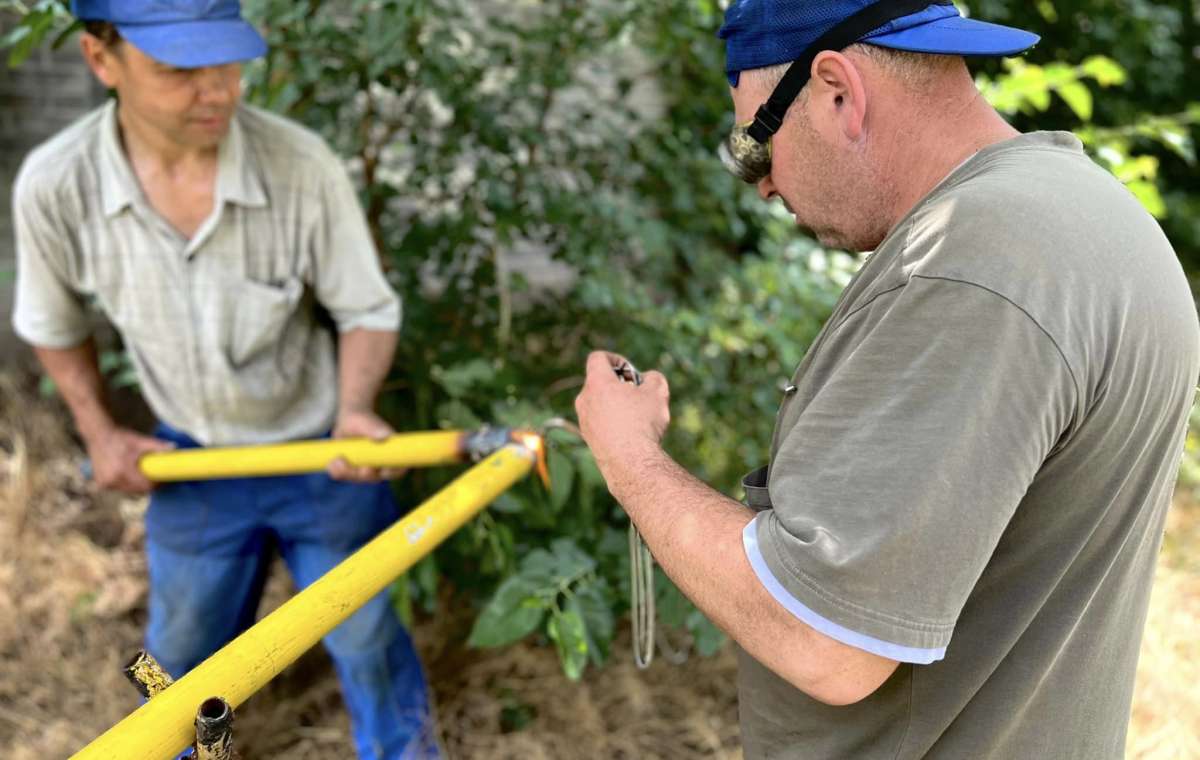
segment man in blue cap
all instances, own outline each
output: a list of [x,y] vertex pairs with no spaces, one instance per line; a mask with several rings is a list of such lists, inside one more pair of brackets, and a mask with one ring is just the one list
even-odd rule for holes
[[[81,51],[95,75],[118,96],[32,152],[21,169],[14,194],[18,265],[14,326],[34,348],[71,410],[101,486],[134,493],[151,492],[146,538],[150,583],[147,647],[173,676],[180,677],[254,621],[272,545],[278,548],[297,584],[306,587],[399,516],[383,473],[336,462],[325,475],[170,484],[153,490],[136,466],[140,454],[167,448],[276,442],[324,435],[386,437],[392,430],[373,410],[378,388],[390,369],[400,320],[400,301],[386,281],[355,192],[338,159],[318,137],[292,122],[240,103],[240,63],[266,53],[265,41],[241,17],[237,0],[76,0],[72,10],[86,25]],[[421,758],[439,755],[425,676],[410,639],[382,593],[326,637],[351,715],[355,745],[361,758]],[[86,302],[93,301],[120,331],[148,402],[161,423],[153,438],[120,426],[106,409]]]
[[651,371],[641,386],[623,383],[611,371],[623,358],[593,353],[577,407],[583,432],[607,481],[669,576],[740,645],[740,715],[746,758],[1079,758],[1121,758],[1150,586],[1200,365],[1200,327],[1189,287],[1170,245],[1152,218],[1120,183],[1090,161],[1070,133],[1018,134],[979,96],[962,56],[1016,54],[1035,43],[1033,34],[963,18],[952,3],[921,0],[738,0],[729,6],[723,29],[737,125],[721,152],[732,170],[767,199],[780,197],[797,221],[827,245],[874,252],[845,291],[784,393],[767,466],[746,477],[746,506],[709,489],[675,464],[658,444],[669,421],[667,380]]

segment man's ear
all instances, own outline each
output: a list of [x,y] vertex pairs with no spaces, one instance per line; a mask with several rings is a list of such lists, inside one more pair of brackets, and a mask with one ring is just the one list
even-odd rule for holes
[[119,54],[96,37],[84,31],[80,36],[80,47],[83,58],[99,81],[108,89],[116,89],[120,79],[121,70]]
[[833,51],[823,51],[817,55],[812,64],[809,100],[810,113],[822,123],[840,132],[843,138],[849,141],[857,141],[863,134],[866,110],[866,92],[862,78],[852,61],[843,54]]

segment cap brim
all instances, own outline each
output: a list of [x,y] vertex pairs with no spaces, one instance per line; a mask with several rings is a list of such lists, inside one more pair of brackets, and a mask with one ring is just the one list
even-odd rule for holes
[[1040,40],[1040,36],[1020,29],[959,17],[949,17],[898,31],[864,38],[860,41],[880,46],[919,53],[972,56],[1003,56],[1014,55],[1028,50]]
[[264,56],[268,49],[265,41],[250,24],[240,19],[222,19],[164,24],[150,24],[142,25],[118,24],[117,28],[122,37],[150,57],[165,64],[182,68],[197,68],[245,61]]

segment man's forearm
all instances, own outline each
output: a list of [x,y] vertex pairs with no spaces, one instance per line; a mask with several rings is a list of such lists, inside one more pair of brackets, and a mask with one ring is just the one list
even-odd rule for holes
[[34,352],[71,411],[80,435],[86,440],[97,439],[114,428],[115,424],[105,402],[105,388],[98,364],[96,348],[93,340],[89,339],[78,346],[62,349],[34,346]]
[[338,391],[339,413],[373,409],[376,397],[392,365],[398,332],[355,329],[339,335],[338,360],[339,387]]
[[742,531],[755,514],[748,508],[708,487],[685,471],[659,448],[647,448],[636,456],[623,456],[620,461],[601,462],[601,468],[615,497],[621,502],[644,536],[657,561],[678,586],[704,613],[760,662],[814,698],[834,704],[852,703],[871,693],[894,669],[896,663],[850,648],[819,633],[796,618],[770,596],[751,568],[742,545]]

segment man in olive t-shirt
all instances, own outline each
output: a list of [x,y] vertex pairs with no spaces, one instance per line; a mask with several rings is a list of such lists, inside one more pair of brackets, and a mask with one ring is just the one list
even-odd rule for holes
[[666,379],[652,372],[640,388],[620,383],[608,367],[620,357],[594,353],[578,406],[584,433],[616,498],[625,506],[668,575],[741,646],[739,695],[746,758],[1122,758],[1139,645],[1155,563],[1200,365],[1200,327],[1189,288],[1167,239],[1126,188],[1089,160],[1076,139],[1067,133],[1017,134],[979,97],[959,53],[1015,53],[1037,39],[1027,33],[963,19],[946,3],[783,2],[744,0],[730,7],[723,30],[739,125],[727,149],[732,168],[768,198],[778,196],[825,244],[874,252],[848,288],[785,391],[767,466],[747,477],[745,507],[698,483],[662,452],[659,441],[668,421]]

